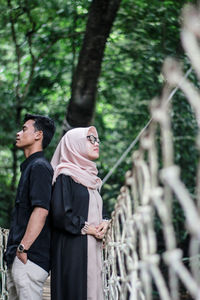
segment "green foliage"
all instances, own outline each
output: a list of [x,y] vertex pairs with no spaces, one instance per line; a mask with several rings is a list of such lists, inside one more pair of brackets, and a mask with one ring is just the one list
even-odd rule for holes
[[14,193],[10,188],[12,177],[11,155],[10,150],[6,149],[0,151],[0,164],[1,168],[0,177],[0,213],[1,211],[0,217],[0,221],[1,227],[8,228],[9,225],[10,215],[7,214],[10,210],[10,208],[14,202],[14,197],[15,197]]
[[[50,159],[58,141],[61,135],[63,122],[67,104],[70,97],[70,88],[73,69],[77,59],[84,33],[88,8],[90,1],[34,1],[27,0],[21,1],[13,1],[1,0],[0,35],[1,48],[0,51],[0,112],[0,132],[1,144],[0,151],[6,155],[9,159],[2,159],[0,163],[0,173],[1,181],[0,192],[1,196],[0,207],[0,224],[8,226],[10,217],[11,207],[14,202],[16,185],[18,181],[13,180],[13,175],[15,171],[14,163],[13,148],[16,133],[21,127],[25,113],[28,112],[50,115],[56,121],[57,129],[56,135],[45,155]],[[18,164],[18,169],[17,173],[19,178],[19,165],[24,158],[21,151],[17,152]]]
[[[103,123],[102,141],[102,154],[100,170],[105,170],[107,173],[117,160],[139,133],[149,120],[149,101],[154,97],[159,94],[163,84],[163,79],[161,73],[163,61],[166,56],[173,56],[185,62],[187,69],[188,63],[180,43],[180,18],[181,10],[184,4],[191,1],[182,1],[181,3],[176,1],[128,1],[123,1],[111,35],[107,44],[102,72],[99,84],[96,121],[100,129]],[[182,178],[191,192],[194,192],[194,181],[196,169],[197,152],[195,143],[196,127],[193,114],[190,107],[182,97],[180,102],[180,95],[174,96],[174,105],[173,126],[175,137],[180,142],[175,142],[175,147],[176,163],[180,164],[182,168]],[[110,199],[108,207],[111,212],[119,187],[123,184],[125,171],[131,168],[131,153],[109,180],[102,190],[105,199]],[[184,130],[178,130],[180,119],[184,124]],[[192,139],[187,139],[189,135]],[[185,147],[183,152],[181,147]],[[185,158],[188,157],[187,164]],[[191,129],[188,133],[188,127]]]
[[[61,0],[37,1],[24,0],[20,1],[11,1],[12,9],[8,7],[7,0],[1,0],[0,39],[1,44],[0,53],[0,129],[1,147],[0,176],[1,180],[0,191],[0,225],[5,227],[9,223],[10,207],[14,200],[15,189],[11,189],[13,172],[13,144],[16,131],[20,128],[25,112],[31,112],[49,115],[55,119],[57,127],[56,135],[45,155],[50,159],[62,132],[62,125],[71,91],[71,81],[74,69],[76,65],[84,34],[90,0],[65,1]],[[100,177],[103,178],[149,120],[149,105],[151,98],[159,94],[163,83],[161,71],[163,61],[166,56],[174,56],[182,60],[187,67],[188,63],[181,46],[180,39],[180,17],[181,9],[185,3],[196,1],[146,0],[123,0],[106,47],[97,93],[96,113],[94,123],[98,129],[101,142],[101,157],[98,163]],[[197,154],[195,142],[196,128],[192,111],[181,95],[177,95],[174,100],[173,129],[175,133],[175,160],[182,168],[181,176],[191,193],[194,194]],[[108,211],[111,212],[124,179],[125,171],[131,168],[131,154],[125,159],[102,189],[102,195]],[[11,23],[11,16],[15,25],[17,44],[14,40]],[[24,158],[22,152],[17,152],[18,165]],[[174,218],[179,222],[180,208],[177,208]],[[30,72],[35,62],[34,73]],[[17,65],[17,57],[21,63]],[[16,45],[19,48],[16,53]]]

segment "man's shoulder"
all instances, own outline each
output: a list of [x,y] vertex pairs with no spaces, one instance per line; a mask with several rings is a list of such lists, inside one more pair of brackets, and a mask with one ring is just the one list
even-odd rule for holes
[[32,163],[32,169],[36,170],[37,169],[42,171],[43,170],[47,170],[52,173],[53,173],[53,169],[49,161],[44,157],[38,157],[37,159],[36,157]]

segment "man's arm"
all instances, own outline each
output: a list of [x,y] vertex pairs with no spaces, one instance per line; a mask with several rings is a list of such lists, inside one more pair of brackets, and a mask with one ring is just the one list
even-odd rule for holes
[[[27,251],[36,239],[42,230],[45,224],[46,218],[48,214],[48,210],[41,207],[35,207],[31,215],[27,226],[26,231],[21,241],[21,244],[23,244],[26,250],[27,248]],[[27,261],[27,253],[21,253],[17,251],[17,256],[25,265]]]

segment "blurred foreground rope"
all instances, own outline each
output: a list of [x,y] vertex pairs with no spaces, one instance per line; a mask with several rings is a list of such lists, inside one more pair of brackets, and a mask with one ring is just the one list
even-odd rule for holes
[[[170,300],[180,300],[180,290],[184,291],[186,299],[200,299],[200,258],[199,254],[200,244],[200,162],[197,171],[197,194],[194,202],[188,190],[180,178],[180,168],[174,164],[173,135],[171,128],[171,119],[172,111],[169,99],[174,95],[173,87],[179,87],[186,97],[194,112],[199,129],[200,127],[200,93],[187,78],[183,73],[180,64],[174,60],[169,58],[164,61],[163,72],[166,81],[160,98],[153,99],[151,103],[151,118],[147,126],[140,136],[140,143],[139,150],[135,151],[132,156],[133,165],[132,170],[126,173],[125,183],[120,191],[105,242],[103,271],[105,300],[128,300],[149,300],[153,299]],[[200,12],[196,7],[186,6],[183,11],[183,22],[181,36],[183,46],[199,79],[200,79],[200,50],[199,46],[200,32]],[[185,226],[190,238],[188,250],[189,260],[187,266],[181,249],[177,247],[176,232],[173,223],[173,200],[178,201],[185,216]],[[164,246],[163,253],[158,252],[159,237],[156,233],[155,222],[156,218],[160,220]],[[200,129],[197,138],[197,147],[200,148]],[[162,150],[158,156],[158,149]]]

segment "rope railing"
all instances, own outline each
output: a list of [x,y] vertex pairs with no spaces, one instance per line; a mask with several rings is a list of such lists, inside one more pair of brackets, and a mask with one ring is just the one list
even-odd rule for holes
[[6,286],[6,271],[7,269],[5,264],[3,260],[3,255],[6,247],[8,234],[8,230],[6,229],[0,228],[0,300],[6,300],[8,295],[7,293]]
[[[155,299],[168,300],[177,300],[181,298],[181,292],[185,291],[184,297],[188,299],[200,299],[200,216],[199,212],[200,204],[200,162],[197,171],[197,192],[195,202],[180,177],[180,168],[174,164],[173,133],[171,127],[171,120],[172,110],[169,98],[174,87],[179,86],[193,110],[195,115],[199,130],[197,138],[198,149],[200,146],[199,140],[200,132],[200,93],[182,72],[181,67],[177,61],[169,58],[164,62],[163,73],[166,81],[160,98],[151,100],[151,122],[140,137],[139,149],[132,154],[133,165],[132,170],[126,173],[125,183],[120,191],[105,242],[103,275],[104,279],[104,291],[106,300],[123,300],[127,299],[136,300],[151,300]],[[181,36],[183,46],[199,79],[200,79],[200,49],[199,45],[200,33],[200,12],[194,6],[186,6],[183,11],[183,22]],[[182,250],[177,245],[176,230],[173,223],[173,204],[177,200],[185,217],[185,225],[190,238],[188,249],[189,259],[184,259]],[[159,237],[156,228],[156,220],[159,220],[164,244],[161,252],[158,245]]]

